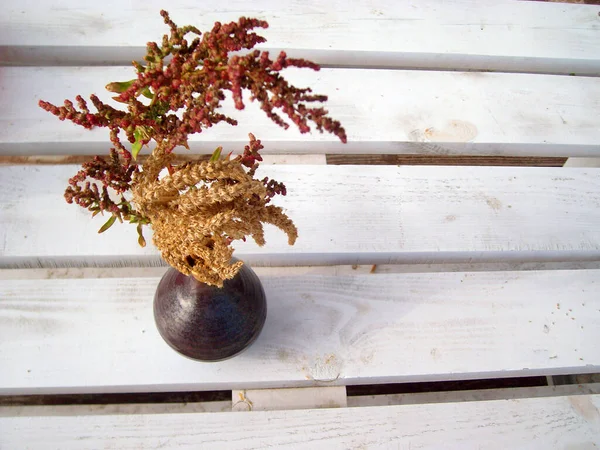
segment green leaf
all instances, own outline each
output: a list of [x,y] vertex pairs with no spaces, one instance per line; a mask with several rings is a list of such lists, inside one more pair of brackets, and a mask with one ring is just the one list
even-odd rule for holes
[[146,246],[146,242],[142,232],[142,224],[138,224],[137,229],[138,235],[139,235],[138,239],[138,243],[141,247],[145,247]]
[[145,97],[149,99],[153,99],[154,96],[148,87],[145,87],[141,92],[141,94]]
[[109,92],[120,93],[124,92],[137,80],[135,79],[123,82],[113,82],[106,85],[105,87]]
[[109,229],[115,222],[117,218],[115,215],[112,215],[108,220],[99,230],[98,233],[102,233]]
[[142,147],[142,134],[138,128],[136,127],[134,131],[135,142],[132,145],[132,155],[134,160],[136,159]]
[[218,147],[213,153],[210,159],[210,162],[214,162],[218,161],[221,155],[222,149],[222,147]]

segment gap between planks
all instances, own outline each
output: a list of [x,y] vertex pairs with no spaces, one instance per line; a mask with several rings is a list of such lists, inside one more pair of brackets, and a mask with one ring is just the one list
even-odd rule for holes
[[[8,155],[0,155],[0,165],[60,165],[81,164],[89,161],[94,157],[90,155],[40,155],[30,156]],[[300,155],[290,154],[288,155],[263,155],[263,163],[268,164],[319,165],[326,164],[326,154],[302,154]],[[208,161],[212,155],[185,154],[180,153],[175,156],[174,163],[183,163],[193,161]],[[147,159],[149,155],[139,155],[137,162],[143,164]]]
[[[577,161],[581,167],[581,160],[592,160],[598,164],[598,159],[588,158],[543,157],[495,156],[427,155],[362,154],[352,155],[324,154],[304,155],[291,155],[263,155],[264,164],[301,164],[362,165],[414,165],[489,166],[517,166],[540,167],[562,167],[568,159],[573,164]],[[46,155],[28,156],[6,155],[0,155],[0,165],[12,165],[31,164],[44,165],[67,164],[81,164],[87,162],[91,159],[91,155],[58,155],[54,156]],[[204,161],[210,159],[210,155],[194,155],[178,154],[175,159],[176,164],[191,161]],[[143,164],[147,158],[147,155],[139,155],[139,162]]]
[[0,406],[0,417],[71,416],[125,414],[167,414],[174,413],[237,412],[334,408],[406,405],[520,399],[600,394],[600,382],[587,384],[468,390],[375,395],[348,396],[345,387],[321,387],[281,389],[242,390],[232,391],[232,402],[223,400],[208,402],[88,404],[34,405],[22,405]]
[[414,155],[374,154],[360,154],[352,155],[326,154],[327,164],[336,165],[439,165],[443,166],[447,165],[452,166],[518,166],[541,167],[562,167],[568,159],[564,157],[494,156],[444,155]]

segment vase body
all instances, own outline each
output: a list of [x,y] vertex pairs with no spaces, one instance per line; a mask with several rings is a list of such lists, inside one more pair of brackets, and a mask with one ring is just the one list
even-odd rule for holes
[[266,319],[267,308],[264,290],[257,276],[249,266],[245,264],[233,279],[225,281],[222,288],[213,287],[198,281],[191,276],[187,276],[170,267],[159,283],[154,300],[154,317],[159,332],[165,341],[175,350],[183,355],[196,360],[207,361],[217,361],[229,358],[241,352],[253,343],[260,333]]

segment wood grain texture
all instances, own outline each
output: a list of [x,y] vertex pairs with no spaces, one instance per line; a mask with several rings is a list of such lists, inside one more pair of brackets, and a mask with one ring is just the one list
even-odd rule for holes
[[159,336],[152,316],[152,301],[159,278],[4,280],[0,285],[0,395],[211,390],[410,382],[599,372],[600,358],[596,345],[600,338],[600,299],[597,294],[600,270],[561,271],[363,275],[352,276],[286,275],[285,270],[258,270],[265,288],[269,310],[266,325],[257,341],[239,357],[217,363],[200,363],[177,355]]
[[444,448],[455,449],[473,448],[502,449],[594,448],[600,445],[600,395],[540,399],[527,399],[480,402],[288,411],[265,411],[249,413],[226,413],[90,416],[66,417],[0,418],[0,445],[13,449],[73,449],[80,450],[100,448],[115,449],[148,449],[167,448],[190,449],[205,448],[230,450],[275,448],[313,449],[320,446],[330,449],[360,449],[437,448],[443,443]]
[[367,2],[274,0],[258,0],[251,3],[241,0],[213,3],[184,0],[173,0],[167,5],[157,0],[130,3],[126,9],[118,0],[83,4],[75,0],[41,3],[5,0],[0,21],[0,47],[2,63],[44,65],[127,64],[142,57],[147,40],[159,40],[167,30],[158,14],[161,8],[168,8],[174,20],[181,25],[191,23],[203,30],[211,29],[215,21],[227,22],[245,15],[268,20],[271,28],[260,31],[269,41],[260,48],[276,51],[283,49],[296,57],[306,57],[327,65],[449,69],[462,69],[593,74],[600,73],[600,51],[597,45],[599,34],[597,8],[592,6],[550,4],[501,0],[472,0],[464,1],[422,0],[418,2],[400,2],[392,0],[375,0]]
[[[239,125],[235,127],[222,123],[190,138],[192,152],[210,154],[221,144],[226,151],[241,152],[248,139],[248,133],[252,132],[265,143],[265,153],[396,154],[519,156],[571,157],[599,156],[600,129],[595,118],[600,116],[600,83],[597,78],[542,75],[349,69],[324,69],[319,72],[289,69],[285,76],[299,86],[311,86],[315,92],[329,95],[327,107],[333,117],[341,121],[348,133],[348,144],[342,144],[335,136],[320,133],[302,134],[293,127],[286,130],[272,123],[255,103],[248,103],[243,111],[236,111],[228,98],[221,111],[238,119]],[[110,96],[103,94],[106,81],[132,78],[132,69],[117,67],[48,67],[20,68],[0,68],[0,87],[3,100],[0,104],[0,154],[22,156],[27,155],[106,154],[110,146],[107,129],[88,130],[58,119],[36,105],[40,99],[58,104],[79,94],[96,93],[109,102]]]
[[[251,241],[234,243],[239,257],[254,266],[356,264],[513,262],[575,262],[600,260],[600,182],[597,169],[460,167],[413,166],[409,167],[370,166],[302,166],[281,165],[263,167],[258,173],[286,183],[289,195],[277,199],[297,224],[300,236],[295,246],[288,246],[286,235],[269,226],[266,233],[267,246],[259,247]],[[88,211],[65,202],[62,195],[67,179],[77,171],[75,166],[0,166],[0,266],[14,268],[66,266],[123,266],[160,264],[158,252],[151,244],[142,249],[137,245],[137,234],[134,226],[117,224],[105,234],[96,233],[106,219],[98,216],[92,220]]]

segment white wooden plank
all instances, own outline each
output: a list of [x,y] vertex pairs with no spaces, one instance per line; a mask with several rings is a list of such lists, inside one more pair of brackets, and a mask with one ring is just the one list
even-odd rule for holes
[[80,450],[102,448],[135,449],[167,448],[190,449],[205,448],[230,450],[276,448],[311,449],[317,448],[338,449],[362,449],[435,448],[462,449],[469,448],[504,449],[534,449],[563,448],[592,449],[600,445],[600,395],[537,399],[422,405],[330,409],[295,411],[266,411],[243,414],[223,413],[159,415],[0,418],[0,444],[11,449],[73,449]]
[[600,270],[564,271],[363,275],[352,276],[286,275],[283,270],[274,276],[259,272],[265,288],[269,309],[266,326],[254,345],[235,358],[217,363],[199,363],[180,356],[163,342],[154,325],[152,302],[158,278],[19,280],[3,280],[0,289],[0,394],[142,392],[264,388],[383,383],[600,372],[600,355],[596,347],[600,339],[600,298],[597,294]]
[[308,409],[335,408],[347,407],[346,387],[342,386],[322,386],[320,387],[286,388],[272,389],[254,389],[232,390],[232,410],[237,412],[279,410]]
[[[251,131],[265,143],[265,153],[405,153],[561,156],[599,156],[600,130],[594,118],[600,116],[600,82],[599,78],[520,74],[340,69],[324,69],[319,72],[289,69],[285,75],[298,86],[311,86],[315,92],[329,95],[327,107],[333,117],[341,121],[347,131],[348,143],[344,145],[335,136],[320,133],[302,134],[293,127],[286,131],[269,120],[256,103],[249,103],[244,111],[235,111],[231,101],[225,101],[223,112],[240,120],[237,127],[221,124],[189,138],[193,152],[210,153],[220,144],[228,151],[242,151]],[[21,68],[0,68],[0,86],[3,100],[0,106],[0,153],[21,155],[106,154],[110,146],[107,129],[88,130],[63,122],[37,106],[40,99],[61,105],[64,99],[95,92],[105,100],[112,102],[103,87],[108,81],[132,78],[131,68],[111,67]]]
[[268,20],[271,28],[260,31],[269,41],[261,47],[273,51],[284,49],[299,57],[306,57],[327,65],[446,68],[598,74],[600,70],[598,11],[596,6],[551,4],[502,0],[422,0],[418,1],[372,0],[368,2],[271,0],[213,2],[188,0],[175,0],[166,4],[157,0],[133,1],[125,5],[117,0],[96,3],[71,0],[44,2],[5,0],[0,18],[2,61],[6,64],[127,64],[143,55],[146,41],[159,39],[167,30],[157,12],[166,7],[180,25],[191,23],[203,30],[210,29],[215,21],[227,22],[245,15]]
[[[286,183],[289,195],[277,199],[297,224],[300,236],[295,246],[289,246],[285,234],[271,227],[266,231],[267,245],[260,248],[250,241],[235,243],[239,257],[254,265],[294,265],[500,262],[504,263],[600,261],[600,180],[597,169],[472,167],[308,166],[264,166],[260,173]],[[119,224],[100,236],[97,231],[106,219],[98,216],[92,220],[88,212],[64,201],[62,194],[68,178],[78,170],[75,166],[6,166],[0,168],[0,267],[106,266],[149,265],[160,263],[157,250],[151,245],[140,249],[134,225]]]

